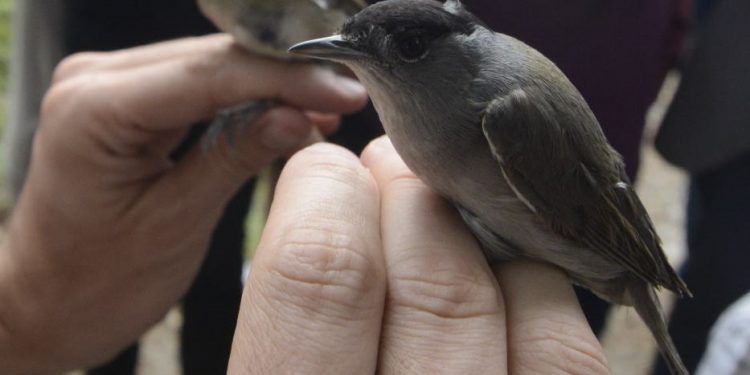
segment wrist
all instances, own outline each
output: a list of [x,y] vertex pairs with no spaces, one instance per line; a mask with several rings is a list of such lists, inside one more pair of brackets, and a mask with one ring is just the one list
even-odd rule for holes
[[60,222],[56,228],[51,228],[50,215],[41,215],[38,207],[20,202],[10,222],[7,236],[0,253],[0,373],[52,373],[94,365],[105,360],[136,339],[139,335],[163,316],[174,301],[165,296],[148,272],[129,272],[130,268],[117,259],[113,244],[96,243],[90,238],[82,238],[73,234],[64,237],[64,232],[74,229]]
[[0,252],[0,373],[25,373],[42,372],[42,364],[46,366],[52,365],[48,353],[56,344],[50,340],[52,333],[45,328],[46,323],[40,312],[47,310],[36,292],[38,288],[30,283],[33,271],[26,266],[19,263],[18,255],[13,251],[12,240],[6,239],[3,243]]

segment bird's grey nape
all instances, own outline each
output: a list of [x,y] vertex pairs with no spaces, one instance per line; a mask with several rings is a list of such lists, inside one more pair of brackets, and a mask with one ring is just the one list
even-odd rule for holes
[[222,136],[226,136],[228,143],[233,146],[238,135],[270,109],[279,104],[276,100],[267,99],[265,100],[253,100],[220,110],[208,127],[201,141],[202,150],[206,152],[211,148],[217,144]]

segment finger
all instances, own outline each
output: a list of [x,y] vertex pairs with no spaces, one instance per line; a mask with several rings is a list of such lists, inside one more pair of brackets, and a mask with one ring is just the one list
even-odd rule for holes
[[308,110],[336,113],[346,113],[358,110],[366,103],[366,94],[363,87],[352,79],[336,75],[329,69],[305,63],[283,62],[251,56],[229,45],[224,48],[215,48],[211,52],[120,71],[78,75],[57,85],[48,93],[45,101],[47,109],[58,107],[56,111],[78,113],[98,119],[104,118],[119,124],[127,124],[149,129],[165,129],[183,127],[198,121],[211,118],[219,109],[256,99],[277,99],[286,104]]
[[55,70],[53,83],[58,83],[64,80],[72,78],[82,74],[89,74],[110,71],[122,70],[149,64],[160,63],[166,60],[171,59],[198,55],[228,46],[233,44],[233,38],[227,34],[215,34],[201,37],[184,38],[140,46],[109,52],[83,52],[74,54],[65,58]]
[[331,113],[323,113],[311,111],[307,111],[306,114],[311,121],[315,124],[316,128],[318,128],[323,135],[329,135],[337,131],[340,125],[341,121],[341,117],[339,114]]
[[307,111],[305,114],[312,123],[313,127],[306,140],[296,147],[285,153],[284,157],[288,159],[295,153],[301,149],[305,148],[314,144],[326,141],[326,135],[332,132],[337,128],[340,121],[340,115],[318,113],[318,112]]
[[291,107],[275,107],[262,115],[259,119],[237,135],[232,143],[221,141],[206,149],[199,143],[159,180],[155,182],[144,198],[144,205],[157,203],[162,206],[170,202],[162,202],[164,196],[171,196],[177,185],[183,199],[175,202],[179,208],[182,201],[192,202],[189,209],[201,212],[213,212],[232,196],[239,187],[279,157],[299,148],[310,137],[312,126],[305,114]]
[[308,137],[302,144],[302,148],[307,147],[313,144],[323,142],[325,141],[325,138],[318,128],[314,127],[313,127]]
[[452,207],[416,178],[401,161],[387,138],[379,138],[367,147],[362,156],[364,165],[371,169],[381,191],[382,208],[381,227],[387,274],[388,295],[382,330],[380,368],[386,373],[504,373],[506,368],[505,322],[503,303],[497,283],[476,242]]
[[598,340],[592,331],[581,309],[567,276],[561,271],[551,266],[525,261],[513,261],[496,266],[496,274],[505,298],[508,330],[508,351],[511,374],[517,375],[530,374],[609,374],[607,363]]
[[283,154],[283,157],[287,159],[291,158],[295,153],[314,144],[321,143],[326,141],[325,137],[323,136],[317,128],[313,127],[308,137],[297,146],[288,151]]
[[266,228],[263,234],[244,295],[230,360],[230,373],[268,374],[273,373],[366,374],[375,372],[385,289],[385,274],[380,246],[379,208],[378,193],[374,181],[355,156],[341,148],[327,144],[318,144],[300,152],[288,162],[280,178]]

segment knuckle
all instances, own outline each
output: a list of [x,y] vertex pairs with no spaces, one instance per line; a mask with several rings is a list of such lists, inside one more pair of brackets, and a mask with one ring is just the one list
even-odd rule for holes
[[81,52],[69,56],[63,59],[56,67],[52,76],[52,82],[53,84],[62,82],[69,79],[77,76],[97,63],[103,58],[104,54],[99,52]]
[[[402,265],[405,272],[394,272],[389,278],[389,304],[395,308],[402,307],[446,319],[467,319],[500,313],[502,304],[497,287],[484,273],[473,270],[468,266],[463,269],[454,264],[442,266],[438,264],[409,266],[408,261]],[[425,251],[416,251],[421,254]]]
[[391,170],[389,177],[388,175],[384,190],[389,191],[394,191],[403,192],[410,191],[420,193],[425,193],[433,191],[429,188],[417,177],[409,169],[399,169]]
[[[59,118],[80,113],[79,108],[82,102],[85,102],[86,95],[93,90],[92,87],[95,83],[95,77],[84,76],[80,76],[74,79],[71,79],[52,85],[42,100],[41,107],[41,112],[42,120],[46,118]],[[46,121],[40,121],[43,125]],[[66,121],[58,121],[57,122],[63,123]]]
[[526,328],[522,338],[515,345],[520,348],[518,353],[521,358],[517,363],[524,366],[529,373],[580,374],[605,375],[611,374],[606,359],[599,344],[595,339],[580,334],[575,326],[557,322],[553,327],[548,320],[542,323],[534,324]]
[[[269,268],[276,276],[276,288],[288,296],[293,296],[295,302],[303,307],[314,310],[333,308],[333,310],[347,312],[358,309],[367,298],[377,291],[384,278],[384,272],[367,249],[369,245],[364,238],[310,225],[301,225],[296,227],[289,228],[283,233]],[[376,302],[374,297],[369,300]]]
[[[207,108],[218,108],[223,106],[223,97],[232,95],[227,94],[239,89],[235,86],[243,86],[229,83],[235,81],[232,77],[228,77],[231,70],[221,52],[196,55],[183,59],[176,63],[177,68],[187,76],[196,81],[203,89],[201,95],[205,101],[204,106]],[[217,51],[221,49],[221,46],[216,46]]]
[[[97,96],[97,91],[100,84],[96,75],[80,75],[80,76],[55,84],[47,91],[41,101],[38,125],[35,131],[33,152],[48,155],[56,155],[54,163],[70,162],[69,159],[62,158],[62,155],[81,157],[92,150],[86,147],[93,145],[94,138],[88,136],[93,136],[104,127],[91,126],[95,124],[99,125],[111,115],[102,108],[102,102]],[[74,146],[69,142],[65,142],[73,134],[81,135],[85,133],[86,137],[80,139]]]

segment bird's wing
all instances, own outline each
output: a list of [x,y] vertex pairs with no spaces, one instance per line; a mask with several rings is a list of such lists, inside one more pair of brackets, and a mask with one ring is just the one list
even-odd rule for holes
[[[579,102],[569,101],[563,104],[549,100],[536,89],[524,88],[515,90],[509,94],[495,99],[486,107],[482,122],[482,127],[494,156],[499,163],[502,174],[519,199],[561,235],[578,242],[620,264],[640,278],[656,286],[663,286],[680,294],[690,293],[668,263],[649,217],[629,182],[619,155],[607,144],[588,108]],[[573,121],[591,121],[593,126],[584,126]]]
[[367,6],[364,0],[311,0],[319,7],[325,10],[338,9],[349,15],[353,15]]

